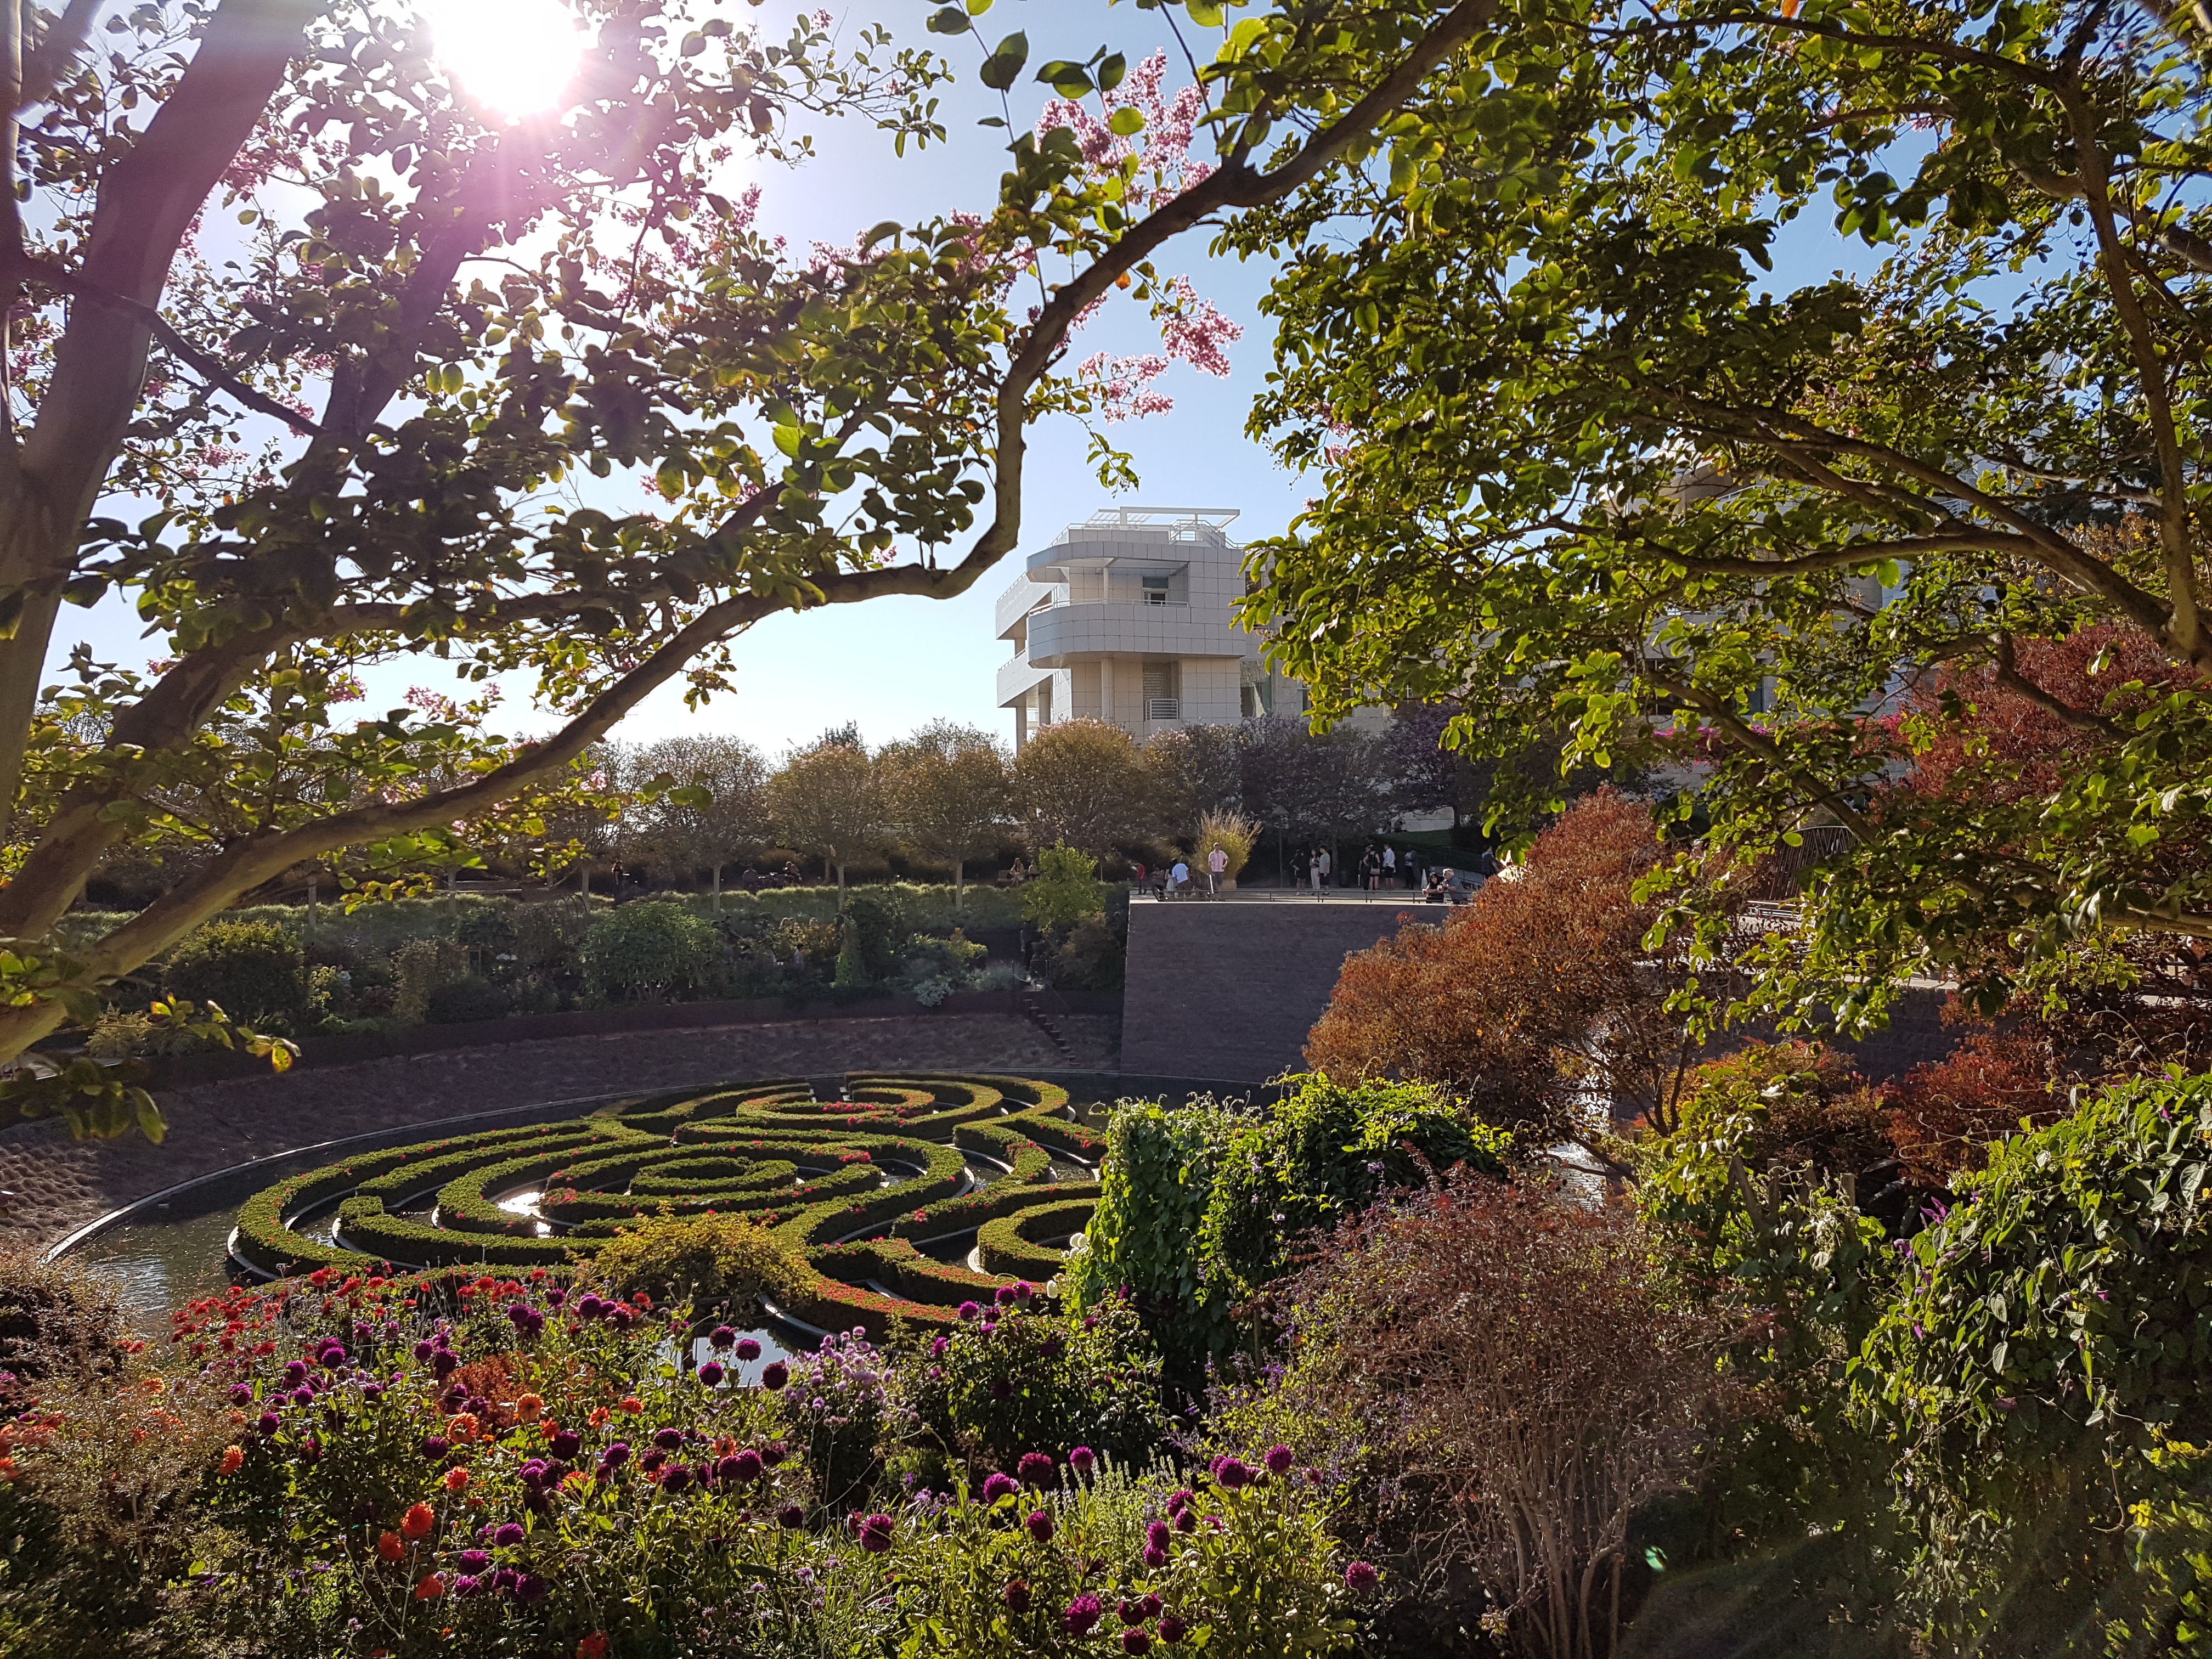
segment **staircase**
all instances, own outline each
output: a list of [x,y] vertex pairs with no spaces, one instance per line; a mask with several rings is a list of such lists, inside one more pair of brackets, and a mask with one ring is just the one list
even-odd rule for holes
[[1024,1013],[1048,1039],[1069,1069],[1074,1069],[1074,1055],[1060,1029],[1053,1010],[1047,1003],[1057,1004],[1060,999],[1049,991],[1026,990],[1022,993],[1021,1002]]

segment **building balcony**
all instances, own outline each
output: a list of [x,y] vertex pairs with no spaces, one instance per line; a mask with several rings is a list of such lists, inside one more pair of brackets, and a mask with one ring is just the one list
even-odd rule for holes
[[1139,604],[1056,604],[1028,617],[1026,660],[1041,669],[1050,669],[1101,656],[1240,658],[1255,653],[1257,641],[1218,612],[1212,618],[1186,605]]
[[1040,684],[1051,678],[1052,672],[1049,668],[1035,666],[1024,658],[1017,657],[1000,665],[997,672],[996,701],[999,707],[1011,706]]
[[1050,600],[1054,591],[1050,586],[1020,578],[1011,583],[996,601],[994,615],[995,636],[1003,640],[1012,637],[1018,632],[1023,619],[1029,612]]

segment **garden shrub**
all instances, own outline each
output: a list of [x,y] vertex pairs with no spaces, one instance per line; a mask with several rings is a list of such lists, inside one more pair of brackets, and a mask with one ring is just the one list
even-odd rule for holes
[[[1990,1144],[1985,1170],[1964,1178],[1961,1201],[1911,1241],[1899,1296],[1866,1341],[1854,1381],[1854,1401],[1914,1477],[1897,1490],[1917,1550],[1910,1565],[1911,1601],[1937,1641],[2003,1655],[2051,1650],[2042,1638],[2108,1622],[2167,1641],[2185,1609],[2153,1599],[2194,1547],[2172,1538],[2203,1473],[2199,1449],[2212,1440],[2212,1077],[2173,1077],[2129,1082],[2097,1094],[2055,1124]],[[2160,1571],[2138,1574],[2127,1550],[2132,1525]]]
[[1979,1167],[1989,1145],[2027,1124],[2037,1127],[2053,1121],[2064,1109],[2064,1092],[2054,1091],[2039,1043],[2025,1035],[1973,1031],[1949,1055],[1914,1066],[1884,1091],[1891,1109],[1887,1128],[1908,1179],[1923,1188],[1942,1188],[1961,1172]]
[[[1747,1168],[1759,1171],[1783,1166],[1808,1170],[1817,1175],[1856,1176],[1894,1158],[1894,1149],[1887,1133],[1887,1113],[1882,1096],[1865,1084],[1844,1053],[1816,1043],[1792,1041],[1776,1043],[1753,1042],[1735,1053],[1695,1067],[1685,1085],[1678,1136],[1726,1139]],[[1651,1144],[1664,1157],[1665,1138]]]
[[1089,917],[1103,915],[1108,889],[1096,877],[1097,859],[1079,849],[1061,845],[1044,848],[1037,854],[1036,877],[1020,888],[1021,917],[1030,925],[1048,931],[1067,930]]
[[677,904],[647,900],[623,904],[594,920],[578,946],[578,953],[593,990],[611,1000],[654,1000],[697,994],[708,985],[721,955],[721,939],[716,929]]
[[661,1215],[636,1223],[598,1247],[587,1261],[591,1275],[625,1297],[641,1290],[661,1300],[683,1299],[726,1310],[743,1310],[763,1296],[782,1295],[795,1285],[801,1267],[791,1251],[764,1228],[728,1215]]
[[1473,1121],[1429,1086],[1376,1081],[1346,1085],[1316,1073],[1291,1080],[1281,1103],[1258,1113],[1241,1113],[1202,1098],[1173,1113],[1156,1105],[1122,1103],[1109,1123],[1100,1201],[1062,1281],[1075,1306],[1095,1306],[1125,1289],[1147,1318],[1173,1364],[1187,1366],[1231,1345],[1236,1328],[1231,1310],[1285,1270],[1297,1241],[1370,1205],[1383,1194],[1460,1164],[1501,1175],[1512,1142],[1504,1132]]
[[70,1263],[49,1263],[30,1249],[0,1249],[0,1370],[24,1382],[35,1383],[54,1370],[78,1377],[113,1372],[128,1339],[117,1285],[112,1279]]
[[1117,932],[1105,915],[1080,918],[1049,951],[1041,953],[1033,963],[1048,982],[1065,989],[1111,993],[1123,989],[1126,975],[1126,926]]
[[1077,1310],[1102,1307],[1126,1291],[1174,1367],[1187,1369],[1230,1340],[1228,1308],[1206,1298],[1208,1279],[1195,1248],[1218,1165],[1238,1122],[1235,1110],[1202,1096],[1174,1112],[1156,1103],[1121,1102],[1109,1121],[1098,1204],[1061,1277],[1062,1293]]
[[502,1018],[510,1012],[514,999],[508,989],[473,975],[437,985],[428,995],[423,1018],[429,1024],[459,1024]]
[[902,1357],[903,1392],[921,1430],[977,1485],[991,1470],[1013,1470],[1020,1453],[1040,1449],[1062,1452],[1081,1445],[1137,1467],[1148,1462],[1163,1443],[1166,1425],[1160,1395],[1161,1357],[1131,1308],[1113,1304],[1089,1315],[1044,1311],[1042,1298],[1018,1291],[995,1304],[970,1304],[970,1314],[952,1329],[921,1340]]
[[[1630,1522],[1654,1500],[1684,1489],[1712,1459],[1716,1431],[1747,1391],[1714,1363],[1733,1322],[1723,1310],[1671,1297],[1652,1272],[1650,1240],[1627,1205],[1582,1202],[1539,1182],[1505,1184],[1464,1166],[1432,1188],[1346,1219],[1324,1249],[1271,1297],[1296,1340],[1282,1376],[1254,1392],[1275,1397],[1260,1415],[1273,1422],[1310,1422],[1309,1443],[1290,1449],[1357,1474],[1365,1494],[1349,1526],[1384,1541],[1399,1583],[1419,1601],[1400,1603],[1400,1639],[1439,1644],[1454,1631],[1494,1631],[1517,1653],[1572,1659],[1618,1652]],[[1330,1445],[1317,1431],[1334,1427],[1354,1437]]]
[[297,938],[273,922],[216,921],[186,939],[170,952],[163,973],[168,991],[197,1003],[215,1003],[234,1018],[247,1021],[294,1021],[304,1012],[306,999],[305,964]]

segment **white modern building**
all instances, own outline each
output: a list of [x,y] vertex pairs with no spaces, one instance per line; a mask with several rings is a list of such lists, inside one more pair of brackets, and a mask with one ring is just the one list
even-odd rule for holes
[[1185,725],[1227,724],[1269,714],[1304,715],[1304,688],[1269,670],[1260,659],[1261,637],[1238,626],[1232,607],[1246,592],[1242,550],[1227,535],[1234,509],[1109,507],[1065,530],[1050,545],[1027,556],[1024,571],[997,599],[997,636],[1012,643],[1013,655],[998,670],[997,702],[1015,712],[1017,750],[1037,728],[1070,718],[1101,719],[1121,726],[1140,742],[1158,732]]

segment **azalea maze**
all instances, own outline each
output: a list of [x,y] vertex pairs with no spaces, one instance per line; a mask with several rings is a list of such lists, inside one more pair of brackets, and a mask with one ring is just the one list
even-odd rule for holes
[[741,1214],[769,1228],[806,1263],[805,1281],[779,1304],[788,1316],[826,1328],[884,1331],[893,1316],[927,1323],[953,1322],[962,1302],[987,1301],[1001,1285],[1050,1279],[1094,1206],[1103,1139],[1073,1120],[1065,1091],[1049,1083],[1000,1076],[868,1074],[848,1077],[838,1099],[817,1099],[806,1082],[786,1080],[661,1096],[608,1106],[569,1121],[465,1134],[362,1154],[288,1179],[258,1193],[240,1210],[230,1251],[246,1267],[272,1276],[326,1267],[366,1272],[472,1266],[554,1267],[585,1261],[606,1240],[647,1217],[699,1213]]

